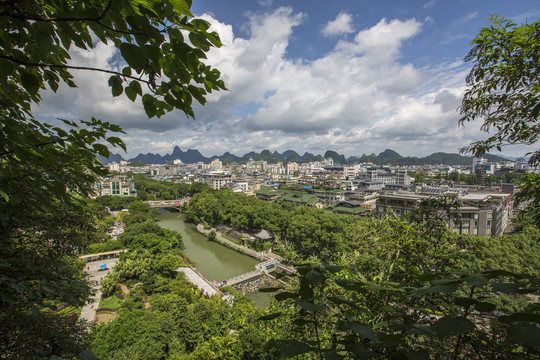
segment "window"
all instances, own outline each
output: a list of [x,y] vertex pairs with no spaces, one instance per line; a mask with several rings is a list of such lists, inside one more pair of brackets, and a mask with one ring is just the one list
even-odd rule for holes
[[120,193],[120,186],[119,182],[112,182],[112,195],[119,195]]

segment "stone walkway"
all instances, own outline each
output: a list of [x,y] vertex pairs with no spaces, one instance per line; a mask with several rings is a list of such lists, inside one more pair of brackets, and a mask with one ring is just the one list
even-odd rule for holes
[[[216,234],[216,239],[221,242],[233,248],[241,251],[248,255],[256,258],[260,260],[268,260],[276,257],[270,256],[263,252],[258,252],[251,249],[242,245],[237,244],[226,238],[222,234],[222,233],[213,228],[209,229],[204,229],[204,227],[201,223],[197,225],[197,230],[202,233],[208,235],[213,230]],[[278,257],[278,255],[272,254]]]
[[[87,279],[90,281],[94,294],[91,294],[86,302],[83,307],[79,318],[90,322],[94,321],[96,317],[96,309],[98,308],[102,295],[100,282],[114,266],[119,259],[115,258],[113,259],[103,260],[91,262],[87,263],[85,271],[88,275]],[[99,271],[99,265],[104,264],[102,263],[106,263],[109,270],[105,271]]]
[[179,267],[176,271],[185,273],[188,280],[194,284],[206,295],[210,296],[210,297],[219,293],[206,279],[195,270],[190,267]]

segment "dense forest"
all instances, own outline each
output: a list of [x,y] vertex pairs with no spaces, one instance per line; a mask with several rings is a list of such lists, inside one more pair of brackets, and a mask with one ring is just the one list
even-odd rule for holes
[[[123,296],[115,321],[94,327],[86,345],[101,358],[269,359],[277,357],[320,358],[445,358],[453,352],[466,357],[476,352],[487,359],[512,353],[521,358],[538,358],[534,327],[518,327],[511,324],[527,315],[533,319],[537,311],[527,296],[538,284],[540,252],[538,227],[524,220],[521,232],[497,238],[455,234],[447,231],[443,224],[431,220],[431,227],[397,218],[380,219],[337,215],[320,209],[264,201],[227,191],[206,190],[195,194],[184,210],[187,219],[193,222],[225,226],[244,231],[266,229],[277,235],[272,249],[289,259],[297,268],[299,278],[280,288],[270,289],[275,295],[270,307],[262,314],[249,299],[239,296],[232,305],[215,297],[208,300],[173,269],[190,261],[181,255],[182,243],[178,235],[155,224],[153,210],[139,201],[129,201],[129,215],[124,215],[129,224],[120,238],[91,246],[108,246],[112,244],[130,249],[103,283],[103,294],[109,298]],[[118,283],[133,290],[122,295]],[[115,201],[103,197],[96,202]]]

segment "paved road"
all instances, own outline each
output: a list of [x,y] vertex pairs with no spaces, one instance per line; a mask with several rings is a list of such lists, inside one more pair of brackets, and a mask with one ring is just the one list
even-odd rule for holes
[[[87,267],[84,271],[89,275],[88,280],[90,281],[94,294],[90,295],[81,312],[79,319],[83,319],[91,322],[95,320],[96,313],[95,311],[98,307],[102,294],[100,289],[101,287],[100,283],[101,279],[107,275],[107,272],[111,270],[119,259],[115,258],[113,259],[103,260],[91,262],[87,263]],[[102,263],[106,263],[109,270],[105,271],[99,271],[99,265],[104,264]]]

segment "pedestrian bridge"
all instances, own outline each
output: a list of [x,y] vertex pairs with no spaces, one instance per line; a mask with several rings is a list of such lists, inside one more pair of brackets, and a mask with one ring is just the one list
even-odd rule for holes
[[160,200],[148,201],[144,201],[144,203],[147,203],[150,207],[155,208],[175,208],[179,210],[180,210],[187,202],[188,204],[190,199],[181,199],[177,200]]

